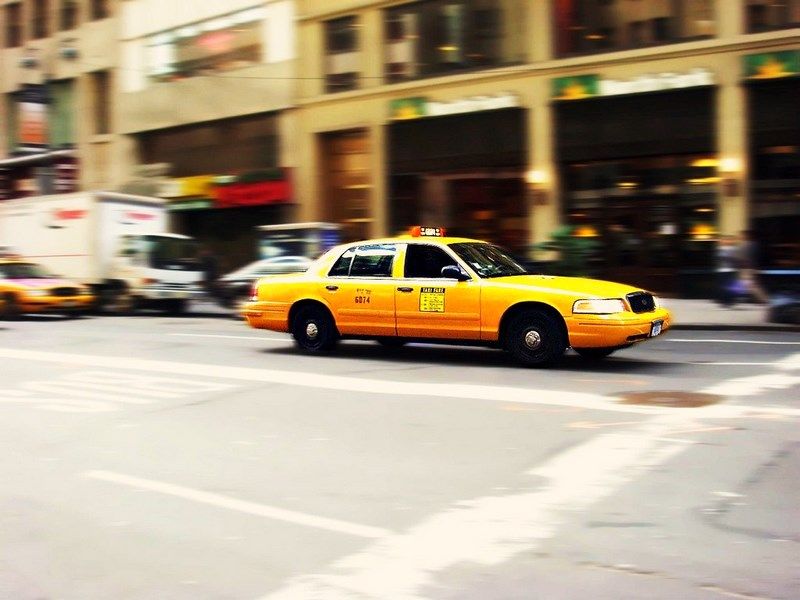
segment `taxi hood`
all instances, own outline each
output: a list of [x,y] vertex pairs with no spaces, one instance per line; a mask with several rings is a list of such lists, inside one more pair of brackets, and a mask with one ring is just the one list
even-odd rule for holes
[[641,288],[619,283],[589,278],[543,275],[519,275],[483,280],[488,283],[495,284],[501,287],[509,287],[519,289],[536,289],[566,296],[571,296],[583,298],[623,298],[626,294],[637,291],[641,291]]

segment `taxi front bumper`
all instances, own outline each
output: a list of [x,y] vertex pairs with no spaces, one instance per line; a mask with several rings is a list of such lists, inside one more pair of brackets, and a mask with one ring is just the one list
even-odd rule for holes
[[672,325],[672,315],[667,309],[659,309],[651,312],[638,314],[632,313],[622,313],[606,315],[572,314],[566,318],[570,346],[578,348],[607,348],[624,346],[647,340],[660,335],[669,330]]

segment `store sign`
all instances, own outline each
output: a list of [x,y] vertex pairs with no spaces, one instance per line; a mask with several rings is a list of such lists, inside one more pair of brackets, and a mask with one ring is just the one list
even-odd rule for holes
[[520,106],[519,98],[516,94],[508,92],[490,96],[486,95],[470,97],[453,101],[434,101],[421,97],[417,97],[392,100],[390,106],[390,119],[395,120],[403,120],[427,117],[444,116],[509,108],[515,108]]
[[167,205],[167,209],[171,211],[196,210],[209,209],[214,208],[214,203],[210,200],[184,200],[182,201],[177,201],[171,202]]
[[159,196],[165,198],[210,197],[215,176],[211,175],[202,175],[200,176],[193,176],[167,179],[160,184],[160,189]]
[[236,183],[217,187],[213,192],[218,207],[252,206],[269,204],[284,203],[291,201],[291,187],[288,180],[278,180],[276,181],[264,181],[252,183]]
[[552,95],[555,100],[568,100],[597,97],[646,93],[694,87],[710,86],[715,84],[715,77],[713,71],[705,68],[695,68],[685,73],[669,72],[654,74],[645,74],[626,80],[602,79],[593,74],[558,78],[553,81]]
[[744,68],[744,75],[745,79],[770,79],[794,76],[800,75],[800,51],[796,50],[783,51],[743,56]]

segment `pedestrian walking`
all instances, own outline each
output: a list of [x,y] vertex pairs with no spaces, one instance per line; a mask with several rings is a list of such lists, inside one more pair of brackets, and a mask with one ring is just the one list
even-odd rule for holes
[[739,253],[735,236],[729,235],[722,235],[718,241],[716,252],[717,302],[723,306],[733,306],[746,292],[744,285],[740,277],[740,268]]
[[769,296],[760,284],[758,277],[758,246],[752,231],[747,230],[742,233],[739,246],[738,254],[738,258],[740,265],[739,276],[748,294],[758,303],[765,304],[769,303]]

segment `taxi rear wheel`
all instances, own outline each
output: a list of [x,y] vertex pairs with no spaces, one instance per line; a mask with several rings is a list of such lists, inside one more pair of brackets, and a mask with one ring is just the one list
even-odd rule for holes
[[539,311],[526,311],[515,316],[505,331],[504,347],[522,365],[530,367],[538,367],[551,365],[563,355],[566,349],[566,344],[560,329],[551,316]]
[[315,306],[309,306],[301,308],[294,320],[292,332],[296,344],[305,351],[312,352],[323,352],[331,350],[337,341],[337,334],[333,320],[329,313],[323,308]]

